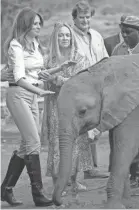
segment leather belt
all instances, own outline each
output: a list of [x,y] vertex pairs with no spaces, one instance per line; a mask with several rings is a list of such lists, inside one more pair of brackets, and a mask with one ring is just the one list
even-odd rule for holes
[[[9,87],[15,86],[19,86],[15,83],[9,83]],[[38,83],[34,83],[31,85],[38,87],[40,85]]]
[[14,86],[19,86],[17,84],[13,83],[9,83],[9,87]]

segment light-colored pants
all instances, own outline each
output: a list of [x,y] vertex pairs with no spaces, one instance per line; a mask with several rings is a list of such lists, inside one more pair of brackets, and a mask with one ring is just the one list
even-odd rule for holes
[[36,154],[40,153],[40,139],[38,130],[39,128],[39,112],[37,99],[37,95],[30,92],[18,86],[13,86],[8,88],[6,100],[7,106],[20,132],[22,139],[20,145],[20,147],[17,153],[17,155],[21,157],[22,159],[26,155],[32,154]]

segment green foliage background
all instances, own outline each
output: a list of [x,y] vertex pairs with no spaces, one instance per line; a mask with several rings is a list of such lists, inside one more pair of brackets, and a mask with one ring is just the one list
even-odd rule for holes
[[[44,18],[45,22],[43,30],[42,29],[41,39],[45,47],[47,47],[48,41],[53,28],[53,24],[58,20],[63,20],[72,24],[71,10],[75,4],[78,0],[1,0],[1,46],[2,44],[1,53],[1,63],[5,63],[6,61],[3,50],[3,45],[11,29],[13,22],[13,20],[19,9],[24,7],[29,6],[37,11],[41,13]],[[91,23],[92,27],[99,31],[105,37],[115,33],[119,30],[118,25],[120,17],[123,13],[130,14],[135,14],[139,15],[139,0],[88,0],[91,6],[95,7],[96,11],[95,15],[92,19]]]

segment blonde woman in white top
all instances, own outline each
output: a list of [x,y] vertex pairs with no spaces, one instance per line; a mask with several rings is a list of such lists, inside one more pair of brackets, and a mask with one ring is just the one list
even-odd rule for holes
[[36,206],[48,206],[52,205],[52,201],[45,197],[42,190],[43,188],[39,155],[41,146],[38,132],[39,114],[37,100],[37,95],[42,96],[49,94],[53,94],[54,92],[44,90],[39,88],[40,81],[38,78],[38,74],[44,66],[43,59],[43,51],[38,38],[40,30],[43,25],[43,21],[42,17],[30,8],[23,8],[18,14],[15,19],[11,33],[5,45],[5,51],[7,55],[8,59],[8,71],[13,73],[13,81],[10,80],[9,87],[7,91],[6,103],[9,110],[20,132],[22,138],[19,150],[15,151],[10,161],[6,175],[1,187],[1,200],[9,203],[10,205],[15,206],[22,204],[21,202],[16,200],[13,194],[13,188],[18,180],[23,170],[25,165],[26,165],[28,173],[30,178],[32,190],[32,194],[34,202]]

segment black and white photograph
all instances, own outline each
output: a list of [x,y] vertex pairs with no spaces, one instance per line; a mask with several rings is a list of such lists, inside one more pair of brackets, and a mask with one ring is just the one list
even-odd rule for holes
[[0,75],[1,81],[0,85],[1,93],[1,202],[1,209],[139,209],[139,0],[1,0],[1,68]]

